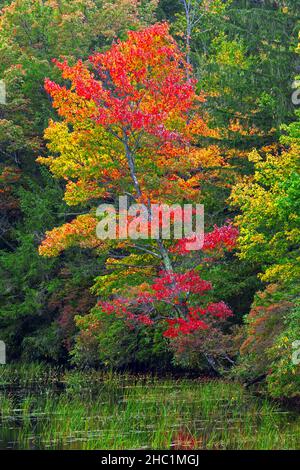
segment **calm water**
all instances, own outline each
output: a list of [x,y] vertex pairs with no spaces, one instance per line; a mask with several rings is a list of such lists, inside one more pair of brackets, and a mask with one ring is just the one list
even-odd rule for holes
[[150,377],[111,374],[105,375],[96,372],[76,373],[62,373],[56,370],[43,370],[39,368],[29,371],[23,370],[6,370],[0,377],[0,449],[7,449],[277,449],[300,449],[300,418],[298,414],[281,409],[265,400],[261,400],[247,392],[239,385],[228,382],[167,379],[163,380]]

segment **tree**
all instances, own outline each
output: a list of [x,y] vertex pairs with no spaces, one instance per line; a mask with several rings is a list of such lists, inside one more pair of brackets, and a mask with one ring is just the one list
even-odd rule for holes
[[[167,24],[156,24],[137,32],[129,32],[127,41],[118,41],[106,52],[89,57],[93,72],[81,61],[72,66],[65,62],[55,61],[65,79],[71,81],[70,89],[46,79],[46,87],[63,122],[51,122],[46,132],[50,150],[59,156],[38,159],[40,163],[45,163],[56,177],[63,177],[67,181],[65,199],[69,205],[94,201],[117,201],[118,196],[126,194],[135,202],[148,209],[147,227],[140,229],[139,243],[126,240],[105,243],[96,238],[95,228],[98,220],[92,213],[81,215],[66,225],[47,233],[40,249],[41,254],[51,256],[77,243],[108,252],[108,263],[118,268],[126,266],[124,272],[101,277],[96,281],[95,292],[109,297],[108,301],[100,301],[99,305],[104,313],[114,313],[126,317],[127,321],[149,324],[166,320],[169,325],[164,336],[172,336],[206,327],[204,315],[227,318],[232,313],[224,303],[212,303],[203,308],[197,307],[197,302],[211,287],[210,283],[202,280],[195,270],[177,273],[173,258],[178,250],[185,252],[189,238],[178,243],[163,240],[160,230],[154,240],[145,242],[144,235],[153,216],[151,203],[177,203],[180,212],[185,201],[195,202],[201,198],[201,182],[211,174],[215,177],[215,166],[223,163],[217,146],[199,147],[201,139],[216,136],[216,132],[210,129],[200,111],[204,97],[195,93],[195,82],[191,77],[191,70],[170,34]],[[224,247],[232,248],[237,233],[230,224],[221,229],[216,227],[206,239],[206,250]],[[112,292],[108,293],[114,284],[115,299],[111,299]],[[166,304],[169,310],[162,314]],[[149,277],[155,280],[149,284]]]
[[186,50],[186,60],[189,65],[191,62],[191,44],[195,31],[197,35],[202,35],[210,28],[209,24],[213,22],[211,17],[216,14],[221,14],[230,5],[231,1],[223,2],[220,0],[179,0],[183,8],[183,13],[177,13],[178,22],[183,24],[183,29],[181,25],[180,30],[185,29],[185,33],[184,35]]
[[299,279],[299,205],[299,154],[299,145],[293,145],[287,150],[283,149],[279,152],[269,153],[264,160],[256,150],[249,154],[249,158],[255,165],[254,176],[246,177],[243,182],[235,186],[231,197],[232,203],[238,205],[243,213],[235,218],[240,228],[239,245],[240,257],[249,259],[261,264],[263,271],[261,275],[262,280],[268,282],[293,282]]
[[282,144],[289,144],[289,148],[282,146],[265,155],[257,151],[250,153],[249,158],[254,164],[254,175],[248,177],[233,188],[232,203],[240,208],[241,213],[236,219],[239,229],[239,257],[261,265],[260,277],[267,285],[264,291],[258,293],[249,314],[246,318],[245,340],[241,348],[242,355],[240,369],[245,376],[266,375],[269,393],[276,397],[282,396],[291,397],[299,396],[299,381],[300,373],[299,364],[292,360],[294,351],[293,346],[299,335],[299,288],[300,284],[299,255],[299,220],[299,170],[300,166],[299,123],[295,122],[286,127],[287,135],[282,137]]

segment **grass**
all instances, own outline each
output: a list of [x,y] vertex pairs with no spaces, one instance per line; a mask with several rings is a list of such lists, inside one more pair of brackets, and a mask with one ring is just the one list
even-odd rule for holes
[[[41,369],[36,366],[21,366],[10,371],[11,366],[5,366],[6,372],[1,371],[0,378],[3,391],[0,396],[2,428],[0,435],[3,447],[55,449],[179,449],[300,449],[300,417],[281,410],[276,406],[265,400],[260,400],[246,392],[239,384],[219,381],[209,381],[162,379],[145,376],[135,376],[128,374],[106,374],[94,371],[86,372],[68,372],[63,374],[61,370]],[[18,383],[23,393],[9,391],[8,385]],[[63,382],[64,386],[60,392],[53,386],[58,380]],[[33,382],[38,385],[36,389],[25,387]],[[44,380],[41,387],[40,372]]]
[[19,363],[17,364],[0,366],[0,387],[7,386],[38,387],[39,385],[44,386],[45,383],[49,384],[47,383],[58,381],[63,369],[59,367],[50,367],[45,365],[41,363]]

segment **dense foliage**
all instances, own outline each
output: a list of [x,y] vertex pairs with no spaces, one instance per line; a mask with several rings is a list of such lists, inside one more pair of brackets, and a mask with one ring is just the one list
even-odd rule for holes
[[[300,391],[297,343],[300,339],[299,282],[300,271],[299,238],[299,187],[300,115],[292,100],[292,84],[297,77],[300,0],[259,1],[255,0],[59,0],[9,0],[0,2],[0,85],[7,99],[0,104],[0,338],[6,342],[9,360],[27,359],[105,368],[156,369],[183,368],[223,375],[231,367],[231,374],[249,383],[264,380],[269,393],[275,397],[299,397]],[[125,194],[133,204],[176,203],[178,213],[186,202],[205,205],[205,233],[202,250],[189,251],[188,244],[194,239],[145,240],[148,224],[139,224],[140,239],[98,240],[95,227],[103,220],[95,211],[100,203],[115,204]]]

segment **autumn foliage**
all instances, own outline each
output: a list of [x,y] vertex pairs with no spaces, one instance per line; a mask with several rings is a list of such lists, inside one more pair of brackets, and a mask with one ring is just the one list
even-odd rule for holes
[[[300,267],[299,77],[295,77],[298,60],[299,2],[292,0],[267,2],[248,0],[223,1],[219,0],[4,0],[0,9],[0,337],[7,345],[8,360],[50,361],[54,363],[141,370],[181,367],[217,375],[230,366],[234,376],[249,381],[264,377],[264,387],[274,397],[299,397],[299,356],[300,322],[299,291]],[[97,208],[104,203],[114,208],[116,216],[115,237],[97,238],[108,217]],[[185,230],[178,238],[174,230],[178,221],[195,222],[198,204],[204,212],[204,230]],[[119,198],[127,199],[128,207],[141,207],[142,218],[119,207]],[[170,219],[154,212],[152,204],[173,208]],[[185,428],[179,428],[179,443],[191,440]],[[186,203],[193,209],[187,214]],[[139,236],[133,239],[132,228]]]
[[[55,176],[64,178],[66,182],[65,201],[71,205],[93,201],[115,201],[118,195],[127,194],[134,203],[176,203],[181,206],[186,202],[200,202],[203,178],[216,177],[215,167],[225,165],[217,145],[201,146],[200,141],[205,138],[218,138],[218,133],[209,127],[201,107],[205,100],[203,93],[197,94],[191,69],[170,33],[167,23],[159,23],[137,32],[129,32],[127,41],[117,41],[106,53],[97,53],[89,58],[89,64],[79,61],[73,66],[64,61],[54,60],[64,79],[70,81],[70,88],[46,79],[45,86],[63,122],[51,122],[46,132],[49,150],[57,155],[38,159],[47,165]],[[98,303],[104,313],[114,313],[125,317],[127,321],[150,325],[156,322],[166,322],[165,337],[171,337],[207,328],[205,316],[228,318],[232,311],[222,302],[199,307],[198,303],[205,292],[212,289],[210,283],[201,279],[197,271],[176,272],[173,264],[178,253],[184,253],[187,240],[174,241],[150,240],[150,246],[134,244],[129,240],[100,243],[95,234],[96,217],[92,213],[80,216],[63,226],[48,233],[40,248],[40,254],[53,256],[76,243],[84,247],[112,250],[123,250],[120,263],[111,254],[108,261],[116,267],[130,261],[134,266],[122,275],[130,279],[130,271],[140,270],[140,289],[138,282],[125,288],[126,296],[122,292]],[[216,227],[205,239],[204,250],[210,251],[234,248],[237,230],[230,223],[223,227]],[[152,270],[144,267],[148,253],[147,265],[152,264]],[[203,167],[208,170],[205,177],[202,171]],[[149,281],[149,274],[155,280]],[[135,254],[139,249],[143,254]]]

